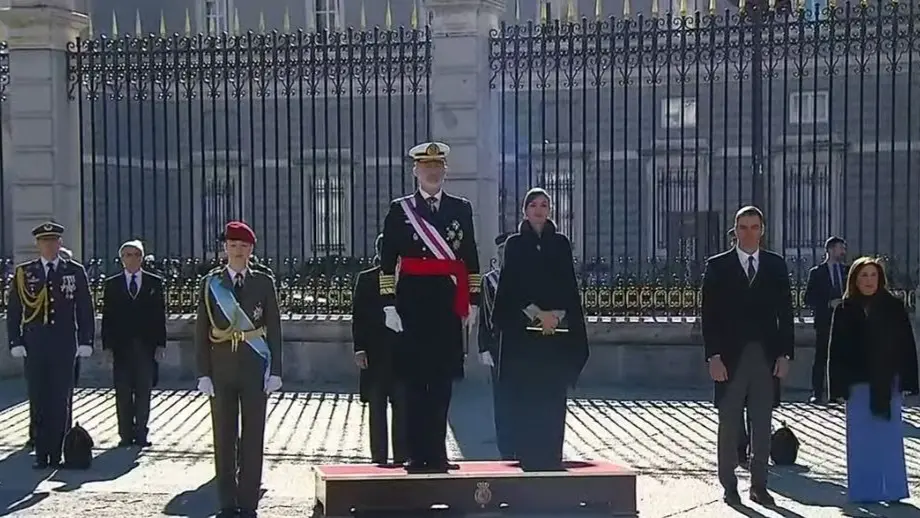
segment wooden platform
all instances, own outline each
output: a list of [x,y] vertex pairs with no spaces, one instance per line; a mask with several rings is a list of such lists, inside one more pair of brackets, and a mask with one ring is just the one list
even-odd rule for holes
[[394,512],[404,513],[435,508],[459,514],[538,512],[542,513],[587,511],[620,517],[636,517],[636,474],[630,470],[605,462],[565,462],[565,471],[525,472],[514,462],[459,462],[459,469],[437,474],[409,474],[401,467],[383,467],[369,464],[327,465],[315,467],[317,508],[314,515],[335,518]]

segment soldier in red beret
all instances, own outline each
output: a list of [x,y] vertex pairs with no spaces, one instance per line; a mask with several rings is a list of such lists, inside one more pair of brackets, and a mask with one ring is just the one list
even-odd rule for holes
[[[267,395],[281,388],[282,344],[280,314],[273,276],[264,271],[250,268],[250,261],[256,240],[255,234],[247,224],[236,220],[226,224],[224,246],[228,263],[208,273],[203,280],[199,298],[195,338],[198,374],[198,390],[210,397],[217,483],[220,503],[218,518],[241,517],[255,517],[260,494]],[[237,431],[241,413],[243,428]]]

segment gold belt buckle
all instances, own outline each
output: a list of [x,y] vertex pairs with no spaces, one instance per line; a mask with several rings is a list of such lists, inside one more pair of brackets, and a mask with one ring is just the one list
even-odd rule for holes
[[244,333],[239,330],[234,330],[231,334],[231,351],[236,352],[240,343],[244,340]]

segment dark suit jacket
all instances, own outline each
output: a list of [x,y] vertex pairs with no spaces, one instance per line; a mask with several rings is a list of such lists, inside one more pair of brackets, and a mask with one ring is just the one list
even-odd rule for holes
[[[707,360],[716,354],[720,355],[728,371],[730,379],[740,359],[743,348],[753,334],[762,342],[767,362],[772,366],[776,359],[782,356],[794,359],[794,327],[791,288],[786,263],[778,254],[764,250],[760,250],[758,271],[753,283],[749,283],[736,249],[734,248],[708,259],[703,279],[702,296],[702,332]],[[726,383],[715,383],[715,403],[720,399]],[[778,380],[776,380],[777,400],[778,396]]]
[[842,292],[845,288],[846,278],[849,266],[842,264],[841,285],[839,289],[832,284],[828,263],[824,262],[810,269],[804,299],[805,305],[814,310],[814,326],[818,328],[829,329],[832,314],[832,310],[828,305],[832,299],[842,298]]
[[141,269],[140,289],[135,299],[130,296],[124,271],[105,279],[101,329],[102,343],[103,349],[113,351],[128,350],[133,341],[138,341],[148,347],[152,355],[156,348],[166,346],[166,312],[163,278]]
[[368,367],[360,372],[359,391],[362,402],[369,402],[372,387],[376,384],[393,382],[393,352],[397,339],[396,333],[386,327],[384,310],[385,300],[379,293],[379,283],[380,267],[375,267],[361,272],[357,279],[353,296],[352,331],[355,352],[364,351],[368,359]]

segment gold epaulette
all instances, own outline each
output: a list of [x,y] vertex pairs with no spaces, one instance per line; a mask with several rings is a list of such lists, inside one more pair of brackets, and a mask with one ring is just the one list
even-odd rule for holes
[[470,273],[468,277],[469,289],[470,293],[474,294],[476,293],[480,293],[481,289],[482,275],[478,273]]
[[385,274],[381,274],[379,277],[379,295],[395,295],[396,280],[395,275]]

